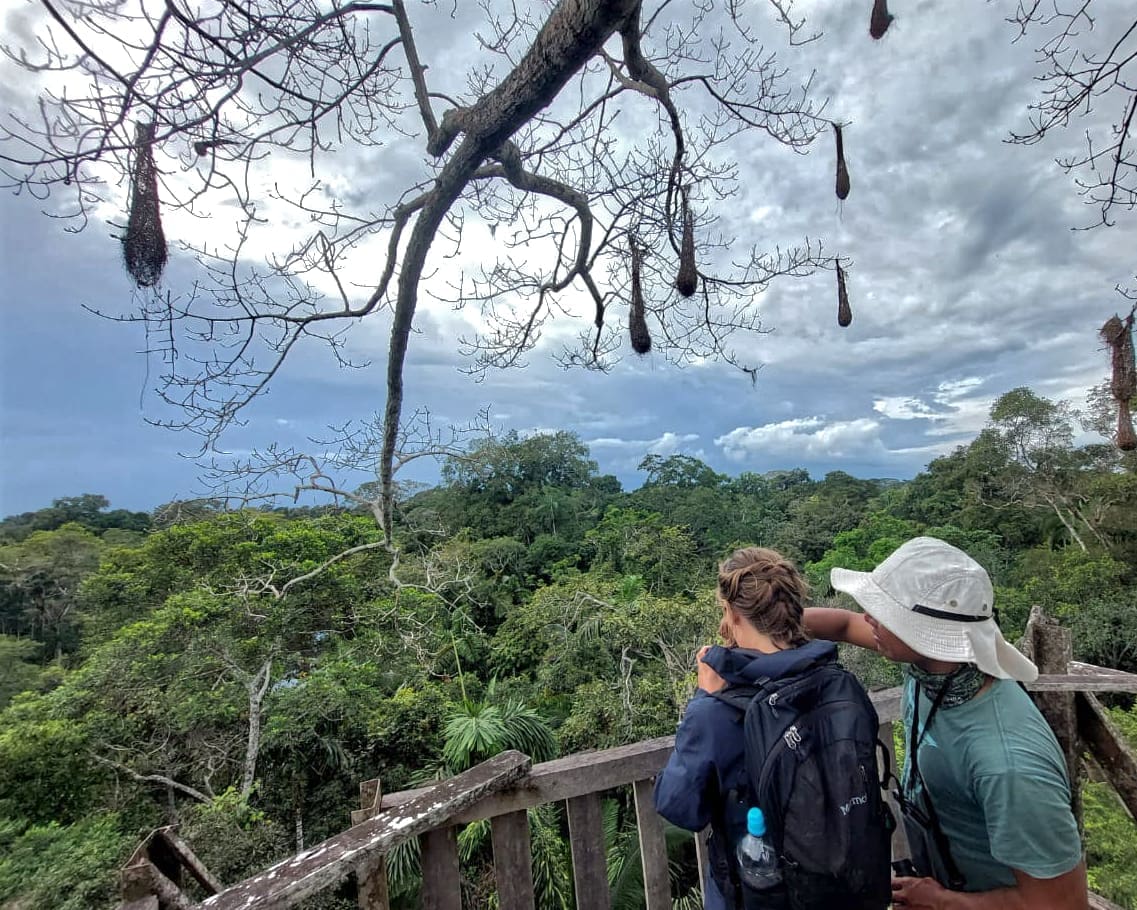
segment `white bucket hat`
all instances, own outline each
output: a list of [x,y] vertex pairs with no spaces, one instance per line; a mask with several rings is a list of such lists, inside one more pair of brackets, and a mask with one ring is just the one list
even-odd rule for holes
[[899,547],[871,573],[835,568],[830,571],[832,588],[850,594],[867,613],[916,652],[930,659],[973,664],[989,676],[1032,682],[1039,676],[1037,667],[1004,639],[993,617],[994,590],[987,572],[963,551],[941,540],[918,536]]

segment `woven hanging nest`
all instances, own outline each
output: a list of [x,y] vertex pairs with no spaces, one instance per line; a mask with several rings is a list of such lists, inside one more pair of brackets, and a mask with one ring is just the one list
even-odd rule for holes
[[680,256],[680,265],[676,282],[676,288],[683,297],[691,297],[697,289],[697,273],[693,229],[693,219],[690,210],[686,191],[684,189],[682,206],[683,218],[683,229]]
[[1137,367],[1135,363],[1132,329],[1133,325],[1133,315],[1124,320],[1114,314],[1101,328],[1100,335],[1111,350],[1111,392],[1115,400],[1127,402],[1137,394]]
[[869,33],[874,40],[878,40],[883,37],[894,18],[889,12],[887,6],[887,0],[874,0],[870,21]]
[[631,258],[632,264],[631,287],[631,302],[629,318],[629,331],[632,348],[638,354],[643,355],[650,352],[652,343],[645,316],[645,305],[642,287],[641,273],[642,267],[642,253],[633,237],[631,244]]
[[126,233],[122,239],[124,263],[128,272],[139,287],[152,287],[159,282],[168,259],[168,249],[162,226],[156,169],[153,158],[155,123],[136,123],[134,157],[131,175],[131,197]]
[[1137,395],[1137,366],[1134,353],[1133,330],[1134,316],[1132,312],[1125,321],[1115,314],[1100,329],[1100,335],[1111,350],[1111,373],[1110,388],[1111,394],[1118,407],[1118,425],[1116,440],[1117,447],[1124,451],[1137,451],[1137,435],[1133,426],[1130,401]]
[[836,154],[837,158],[835,191],[839,200],[845,200],[850,193],[851,183],[844,155],[842,127],[836,123],[832,123],[836,139]]
[[852,318],[852,313],[847,293],[845,272],[838,261],[836,265],[838,292],[838,315],[837,320],[840,327],[847,327],[851,324]]

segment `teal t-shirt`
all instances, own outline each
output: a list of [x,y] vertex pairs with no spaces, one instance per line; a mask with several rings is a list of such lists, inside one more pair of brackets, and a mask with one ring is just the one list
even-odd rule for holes
[[[1070,804],[1070,790],[1065,762],[1054,734],[1027,694],[1012,680],[995,680],[991,686],[964,704],[938,710],[919,748],[918,765],[968,891],[984,891],[1015,885],[1014,868],[1040,879],[1053,878],[1073,869],[1082,858],[1081,842]],[[904,690],[904,721],[909,744],[915,681],[908,678]],[[932,703],[923,692],[919,700],[920,730]],[[903,780],[908,785],[907,755]]]

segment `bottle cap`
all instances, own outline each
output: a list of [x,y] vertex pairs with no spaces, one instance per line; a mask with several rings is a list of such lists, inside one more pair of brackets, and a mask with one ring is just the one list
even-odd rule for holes
[[753,807],[749,809],[747,816],[747,829],[749,834],[756,837],[760,837],[766,834],[766,822],[763,811],[757,807]]

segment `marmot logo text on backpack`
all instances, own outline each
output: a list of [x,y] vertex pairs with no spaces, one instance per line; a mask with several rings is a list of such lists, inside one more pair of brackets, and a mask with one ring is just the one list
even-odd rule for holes
[[847,816],[854,806],[862,806],[867,804],[868,800],[867,794],[860,796],[856,796],[840,807],[843,816]]

